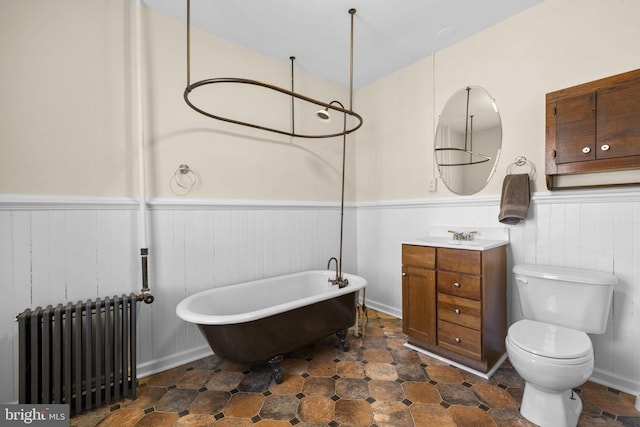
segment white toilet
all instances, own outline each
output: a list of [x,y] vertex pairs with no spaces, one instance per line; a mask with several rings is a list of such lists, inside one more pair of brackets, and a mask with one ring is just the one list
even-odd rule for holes
[[524,319],[515,323],[509,328],[506,343],[507,354],[514,368],[526,382],[520,412],[528,420],[543,427],[558,426],[576,426],[582,410],[582,401],[571,389],[585,383],[593,373],[594,361],[592,343],[587,333],[601,334],[605,332],[613,294],[613,288],[617,281],[616,277],[610,274],[597,271],[538,265],[516,265],[513,269],[518,293]]

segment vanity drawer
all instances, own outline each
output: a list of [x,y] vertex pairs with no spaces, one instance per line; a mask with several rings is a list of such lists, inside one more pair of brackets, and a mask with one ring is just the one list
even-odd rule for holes
[[481,256],[481,251],[443,248],[438,248],[437,253],[437,268],[440,270],[445,270],[455,272],[479,275],[482,275]]
[[437,271],[437,283],[438,291],[457,296],[479,300],[481,299],[481,278],[477,276],[472,276],[461,274],[444,271]]
[[443,293],[438,293],[437,302],[438,300],[438,319],[477,330],[481,330],[481,305],[480,301],[448,295]]
[[439,319],[438,324],[438,345],[443,348],[460,354],[478,360],[482,360],[482,353],[481,332],[476,330],[453,324]]
[[431,269],[435,269],[436,252],[436,248],[416,245],[402,245],[402,264],[422,267]]

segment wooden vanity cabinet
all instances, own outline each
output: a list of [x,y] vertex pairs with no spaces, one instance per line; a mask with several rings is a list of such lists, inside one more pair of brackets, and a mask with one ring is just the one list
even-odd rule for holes
[[640,168],[640,69],[546,94],[546,156],[545,163],[547,186],[550,190],[557,188],[554,177],[559,175],[631,169]]
[[472,250],[422,246],[404,244],[402,248],[403,272],[403,331],[408,337],[408,343],[427,351],[465,365],[486,374],[505,352],[505,341],[507,329],[506,308],[506,245],[484,250]]

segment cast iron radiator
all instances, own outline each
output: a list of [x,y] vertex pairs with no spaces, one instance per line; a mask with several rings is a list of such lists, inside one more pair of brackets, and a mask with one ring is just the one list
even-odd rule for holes
[[17,316],[19,328],[19,402],[29,404],[69,404],[71,415],[109,403],[120,398],[136,398],[137,379],[136,374],[136,294],[127,295],[110,297],[65,305],[59,304],[54,308],[50,305],[45,308],[27,309]]

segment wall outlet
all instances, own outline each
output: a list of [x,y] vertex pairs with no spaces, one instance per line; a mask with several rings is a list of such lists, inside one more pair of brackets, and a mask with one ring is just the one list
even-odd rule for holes
[[432,192],[436,192],[437,190],[437,178],[432,178],[429,183],[429,191]]

